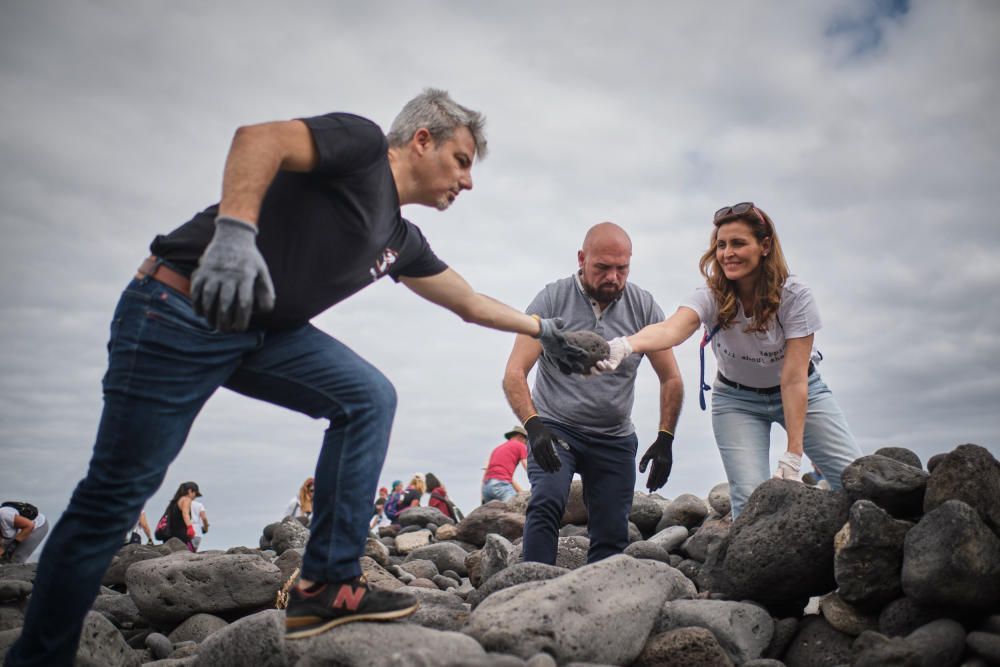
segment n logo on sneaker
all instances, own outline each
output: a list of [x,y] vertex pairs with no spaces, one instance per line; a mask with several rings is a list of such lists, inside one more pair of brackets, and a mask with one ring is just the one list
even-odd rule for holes
[[367,590],[363,587],[354,588],[348,584],[343,584],[338,591],[332,605],[333,609],[343,608],[353,612],[357,610]]

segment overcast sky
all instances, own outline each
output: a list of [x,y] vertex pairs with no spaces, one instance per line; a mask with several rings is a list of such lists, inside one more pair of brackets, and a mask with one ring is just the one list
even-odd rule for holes
[[[584,233],[595,222],[611,219],[634,239],[631,281],[649,290],[668,314],[700,283],[696,262],[708,243],[711,213],[722,205],[753,199],[773,216],[793,272],[812,287],[825,323],[815,340],[826,358],[821,367],[866,454],[888,444],[909,447],[923,458],[971,441],[1000,454],[1000,263],[1000,157],[1000,5],[989,0],[956,2],[848,0],[818,3],[502,2],[7,2],[0,16],[0,497],[35,502],[51,519],[59,516],[88,462],[100,413],[108,327],[116,301],[156,234],[169,231],[218,198],[223,161],[233,132],[241,124],[347,110],[387,126],[404,103],[426,86],[447,88],[459,102],[486,112],[491,156],[473,169],[475,187],[445,213],[410,206],[403,213],[422,228],[437,253],[480,291],[523,309],[547,282],[572,274]],[[383,370],[399,389],[399,407],[382,482],[435,471],[466,513],[477,505],[482,464],[514,420],[499,387],[512,336],[468,325],[385,279],[313,320]],[[208,404],[146,513],[155,522],[180,481],[199,481],[213,526],[205,548],[255,544],[263,525],[275,519],[315,464],[325,424],[221,390]],[[706,492],[724,477],[708,414],[698,410],[698,342],[692,339],[676,350],[687,390],[666,496]],[[643,363],[633,415],[643,452],[656,435],[656,375]],[[772,432],[772,458],[785,448],[784,432]]]

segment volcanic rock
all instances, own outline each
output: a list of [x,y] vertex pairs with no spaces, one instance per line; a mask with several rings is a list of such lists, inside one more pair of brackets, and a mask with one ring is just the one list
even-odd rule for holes
[[900,596],[902,592],[900,581],[903,559],[903,546],[906,533],[914,524],[894,519],[872,501],[860,500],[851,505],[848,521],[835,538],[835,549],[834,572],[839,594],[845,601],[865,609],[876,610]]
[[709,667],[731,667],[733,663],[712,632],[701,627],[682,627],[655,634],[648,640],[637,660],[632,663],[632,667],[663,667],[686,666]]
[[984,522],[1000,537],[1000,464],[989,451],[973,443],[960,446],[945,456],[935,468],[928,481],[923,507],[924,512],[930,512],[949,500],[961,500],[976,510]]
[[711,631],[733,662],[740,664],[760,657],[771,642],[774,628],[773,620],[765,610],[758,606],[745,603],[715,600],[675,600],[664,603],[653,630],[654,633],[687,627],[700,627]]
[[458,539],[472,544],[478,547],[483,547],[487,533],[498,533],[511,541],[523,535],[525,516],[520,513],[510,511],[504,502],[496,500],[480,506],[468,514],[458,525]]
[[282,585],[280,569],[258,556],[235,555],[192,554],[182,552],[167,557],[137,562],[129,568],[126,577],[129,594],[144,617],[155,623],[177,623],[199,612],[218,614],[243,614],[273,604],[278,588]]
[[[922,605],[939,605],[987,610],[1000,604],[1000,540],[983,522],[976,510],[960,500],[948,500],[924,516],[917,525],[908,532],[905,539],[902,573],[902,587],[906,595]],[[943,461],[937,469],[947,464]]]
[[847,497],[843,493],[820,490],[789,480],[770,479],[761,484],[751,495],[744,509],[731,528],[723,568],[731,590],[725,592],[733,599],[750,599],[764,604],[786,602],[825,593],[833,589],[836,583],[833,576],[834,536],[846,521],[849,509]]
[[845,468],[842,474],[843,487],[853,501],[864,499],[870,500],[897,518],[909,518],[919,516],[922,512],[925,490],[929,475],[921,469],[884,456],[871,455],[859,458]]

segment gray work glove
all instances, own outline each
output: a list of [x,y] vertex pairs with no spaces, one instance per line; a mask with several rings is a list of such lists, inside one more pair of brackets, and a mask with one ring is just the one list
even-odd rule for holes
[[590,371],[589,356],[586,350],[568,342],[561,330],[564,325],[563,320],[559,318],[539,319],[540,331],[537,337],[541,342],[544,352],[558,367],[565,374],[577,373],[586,374]]
[[216,232],[199,260],[199,265],[192,275],[191,294],[195,312],[204,317],[212,327],[224,332],[237,332],[246,330],[255,306],[259,312],[271,312],[275,301],[274,287],[266,264],[255,243],[257,227],[249,223],[232,217],[220,216],[215,221]]

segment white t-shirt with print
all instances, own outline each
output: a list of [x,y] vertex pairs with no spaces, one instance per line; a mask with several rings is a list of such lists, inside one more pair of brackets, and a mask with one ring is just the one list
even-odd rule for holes
[[[785,352],[786,339],[804,337],[814,333],[822,327],[819,311],[809,288],[794,276],[789,276],[784,285],[776,321],[773,319],[765,333],[745,333],[750,320],[744,313],[741,305],[731,327],[717,331],[709,343],[715,355],[719,372],[728,379],[750,387],[765,388],[779,385]],[[710,288],[702,286],[680,304],[695,311],[704,326],[711,330],[717,325],[718,307]],[[818,363],[822,357],[814,344],[811,354],[814,363]]]

